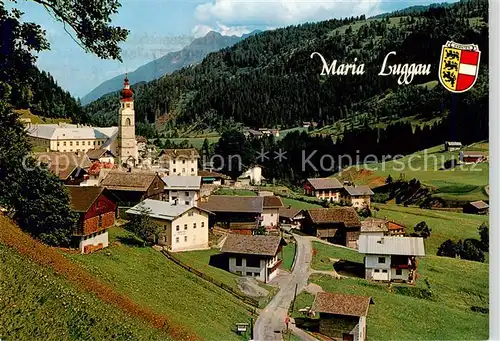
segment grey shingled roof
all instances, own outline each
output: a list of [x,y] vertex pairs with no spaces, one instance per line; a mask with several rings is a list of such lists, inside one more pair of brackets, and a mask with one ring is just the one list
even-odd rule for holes
[[339,189],[343,187],[342,185],[337,179],[333,178],[309,178],[307,180],[315,190],[328,189]]
[[477,208],[478,209],[482,209],[489,208],[489,205],[485,202],[481,200],[482,201],[478,201],[470,202],[470,206],[471,205]]
[[425,256],[425,251],[423,238],[417,237],[394,237],[384,236],[384,237],[364,235],[360,235],[358,242],[358,252],[364,254],[387,255],[395,255],[418,256]]
[[275,256],[282,241],[281,236],[263,235],[251,235],[229,234],[221,249],[221,252],[228,253],[245,254],[252,255]]
[[345,190],[350,194],[348,195],[355,196],[368,195],[372,195],[375,193],[367,186],[344,186]]
[[197,206],[205,209],[212,212],[227,212],[250,213],[262,213],[263,209],[263,205],[264,197],[254,196],[235,196],[215,195],[211,195],[206,202],[202,201],[198,202]]
[[367,316],[370,303],[372,303],[372,298],[368,296],[349,295],[349,294],[325,292],[319,292],[316,296],[312,308],[314,312],[348,316]]

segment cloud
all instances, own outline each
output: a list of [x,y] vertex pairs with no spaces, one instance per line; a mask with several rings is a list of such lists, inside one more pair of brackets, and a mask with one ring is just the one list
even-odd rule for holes
[[210,22],[217,21],[223,25],[230,27],[236,26],[240,27],[251,26],[271,26],[275,27],[284,26],[311,21],[318,21],[336,18],[354,16],[364,14],[368,16],[381,13],[380,6],[383,0],[266,0],[258,0],[254,1],[248,0],[243,1],[239,0],[213,0],[197,6],[195,13],[196,18],[202,22]]
[[195,38],[201,37],[205,36],[208,32],[213,31],[219,32],[223,35],[228,36],[236,35],[237,36],[241,36],[244,34],[251,32],[251,30],[246,26],[231,26],[225,25],[220,22],[216,22],[216,27],[204,24],[198,24],[192,29],[192,33]]

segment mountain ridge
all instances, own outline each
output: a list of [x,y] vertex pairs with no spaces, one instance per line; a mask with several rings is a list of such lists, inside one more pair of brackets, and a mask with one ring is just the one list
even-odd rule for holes
[[[185,47],[178,51],[170,52],[163,56],[147,63],[128,73],[129,77],[135,84],[139,83],[152,81],[185,67],[198,63],[208,54],[230,46],[247,37],[263,31],[255,30],[239,37],[235,35],[227,36],[215,31],[208,32],[205,36],[195,39]],[[110,93],[117,91],[122,87],[125,74],[121,74],[103,82],[87,94],[81,98],[82,105],[86,105]]]

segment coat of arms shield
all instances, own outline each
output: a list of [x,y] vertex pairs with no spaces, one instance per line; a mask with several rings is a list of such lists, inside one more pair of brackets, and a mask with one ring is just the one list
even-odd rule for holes
[[439,73],[439,79],[442,85],[448,90],[455,93],[462,93],[472,88],[478,77],[480,54],[478,46],[473,44],[462,45],[449,40],[442,48],[441,55]]

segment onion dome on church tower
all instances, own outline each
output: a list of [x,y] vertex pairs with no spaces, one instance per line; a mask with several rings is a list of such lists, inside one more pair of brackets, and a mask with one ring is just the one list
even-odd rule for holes
[[126,74],[126,76],[124,80],[124,87],[122,91],[120,93],[120,100],[124,102],[128,102],[133,100],[133,96],[134,96],[133,92],[130,88],[128,77],[128,74]]

